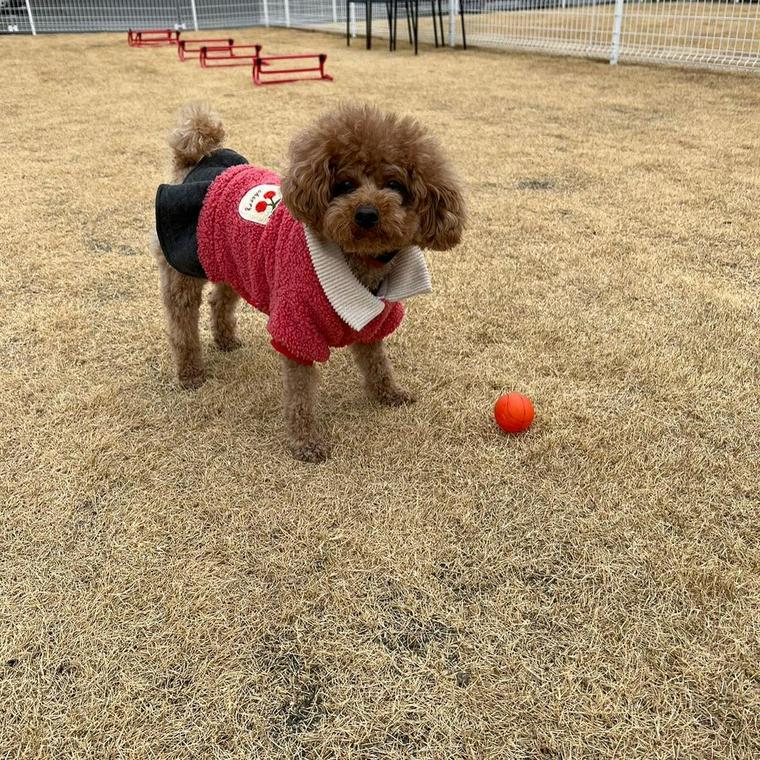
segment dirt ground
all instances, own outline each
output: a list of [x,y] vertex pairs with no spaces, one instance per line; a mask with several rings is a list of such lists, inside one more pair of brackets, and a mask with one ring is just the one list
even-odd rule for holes
[[[0,358],[0,756],[10,758],[507,758],[755,758],[760,755],[759,296],[760,93],[757,78],[477,51],[350,49],[335,35],[239,29],[233,35],[276,52],[326,50],[335,82],[254,89],[244,69],[204,71],[166,49],[132,50],[122,34],[0,39],[3,57]],[[283,444],[278,367],[259,314],[241,312],[243,351],[218,354],[203,323],[210,380],[198,392],[182,392],[173,377],[157,291],[157,270],[147,250],[154,192],[168,165],[164,139],[180,104],[202,98],[217,106],[230,130],[229,144],[256,162],[282,171],[291,134],[340,100],[363,100],[416,115],[442,138],[466,181],[472,221],[459,249],[429,256],[435,292],[413,302],[390,348],[400,376],[420,397],[413,407],[389,411],[367,401],[349,356],[340,351],[323,370],[322,417],[334,443],[333,458],[321,467],[294,463]],[[528,394],[538,410],[534,427],[522,438],[498,435],[490,416],[495,397],[509,389]]]

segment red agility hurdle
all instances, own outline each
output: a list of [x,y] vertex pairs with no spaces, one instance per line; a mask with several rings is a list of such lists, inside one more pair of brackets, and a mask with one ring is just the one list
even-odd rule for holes
[[177,43],[178,55],[180,61],[184,61],[191,57],[200,56],[200,52],[205,43],[223,43],[227,47],[232,47],[235,41],[231,38],[197,38],[181,40]]
[[[252,81],[256,86],[277,84],[311,80],[319,80],[332,81],[333,77],[324,71],[324,65],[327,58],[327,54],[322,53],[318,54],[309,54],[287,55],[257,57],[253,59]],[[290,68],[280,69],[272,68],[272,62],[288,60],[300,60],[318,58],[318,66],[306,68]],[[265,81],[262,76],[286,76],[296,74],[307,74],[316,72],[319,76],[303,76],[284,78],[278,78]]]
[[[215,67],[222,67],[251,65],[254,59],[258,57],[262,48],[260,44],[253,45],[237,45],[215,46],[205,46],[200,49],[199,58],[200,66],[204,68]],[[245,50],[254,50],[250,53],[241,53]]]
[[128,45],[132,47],[144,47],[168,45],[174,45],[178,44],[181,31],[172,29],[162,29],[136,30],[128,29]]

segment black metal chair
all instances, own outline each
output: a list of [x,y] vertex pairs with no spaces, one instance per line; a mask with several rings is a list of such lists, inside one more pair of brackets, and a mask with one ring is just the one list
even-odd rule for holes
[[[406,18],[409,41],[413,45],[415,55],[418,55],[419,25],[420,4],[426,0],[347,0],[346,11],[346,42],[350,46],[351,35],[351,5],[363,5],[365,9],[366,29],[366,48],[371,50],[372,26],[372,7],[374,3],[384,3],[389,27],[389,51],[395,51],[397,47],[397,26],[399,7],[403,4]],[[443,0],[430,0],[430,13],[433,24],[434,42],[436,48],[446,46],[446,39],[444,21]],[[467,48],[464,12],[464,0],[459,0],[459,12],[461,24],[463,50]]]

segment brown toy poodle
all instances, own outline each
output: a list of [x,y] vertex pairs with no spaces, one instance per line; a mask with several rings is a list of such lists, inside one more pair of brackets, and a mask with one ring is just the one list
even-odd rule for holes
[[394,406],[415,400],[397,383],[382,340],[397,328],[403,315],[402,299],[430,291],[430,280],[420,248],[447,250],[459,242],[466,216],[460,184],[436,140],[414,119],[385,113],[367,105],[348,105],[324,115],[291,142],[289,168],[282,178],[223,147],[224,129],[218,118],[204,106],[191,105],[182,110],[179,125],[170,136],[174,169],[170,184],[160,185],[156,198],[156,233],[152,244],[160,270],[161,290],[168,326],[168,336],[180,383],[186,388],[196,388],[205,381],[198,326],[202,290],[207,281],[214,283],[210,297],[212,333],[216,344],[224,352],[238,348],[235,309],[241,297],[269,316],[267,326],[273,347],[281,354],[287,438],[294,457],[315,463],[328,457],[329,446],[320,434],[315,412],[318,384],[317,363],[325,361],[333,348],[350,346],[370,393],[382,404]]

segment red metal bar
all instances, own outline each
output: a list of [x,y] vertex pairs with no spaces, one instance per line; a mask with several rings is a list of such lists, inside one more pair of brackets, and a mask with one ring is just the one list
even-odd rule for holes
[[[237,45],[215,46],[205,46],[200,49],[199,60],[201,67],[206,68],[213,67],[246,66],[251,65],[253,60],[258,57],[262,48],[260,44],[253,45]],[[237,51],[254,49],[254,53],[239,54]]]
[[[327,56],[324,52],[319,54],[304,54],[257,57],[253,60],[252,77],[253,83],[257,86],[287,83],[299,81],[319,80],[332,81],[333,77],[323,71]],[[308,68],[274,69],[263,70],[264,65],[270,67],[273,61],[311,59],[318,58],[318,66]],[[263,75],[272,76],[309,73],[318,72],[319,76],[309,77],[297,77],[265,81],[261,79]]]
[[131,47],[144,47],[149,46],[172,45],[178,44],[180,35],[180,31],[172,29],[152,29],[136,30],[128,29],[128,45]]
[[198,47],[188,47],[200,43],[224,43],[228,47],[234,44],[233,38],[196,38],[180,40],[177,45],[178,53],[178,57],[180,61],[186,60],[191,56],[200,55],[200,51],[202,46]]

